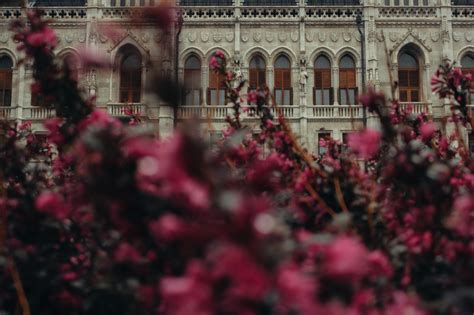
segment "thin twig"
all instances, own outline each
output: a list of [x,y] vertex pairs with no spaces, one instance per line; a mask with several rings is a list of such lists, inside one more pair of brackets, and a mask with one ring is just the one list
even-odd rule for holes
[[336,193],[336,198],[338,202],[339,205],[344,212],[349,212],[348,208],[345,202],[342,191],[339,178],[335,176],[334,181],[334,185]]

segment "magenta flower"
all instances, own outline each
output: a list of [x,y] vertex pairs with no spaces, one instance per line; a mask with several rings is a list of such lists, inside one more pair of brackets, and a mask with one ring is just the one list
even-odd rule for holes
[[57,42],[57,38],[55,32],[55,31],[48,27],[43,27],[42,31],[34,32],[29,34],[26,39],[27,43],[33,47],[34,47],[38,48],[43,46],[52,47],[56,46]]
[[374,157],[378,153],[380,146],[381,137],[379,132],[375,130],[371,129],[366,129],[362,131],[357,133],[351,133],[348,137],[348,145],[350,149],[360,157],[365,159],[369,159]]
[[60,195],[54,192],[49,191],[45,191],[36,198],[35,205],[38,211],[48,214],[58,219],[58,220],[62,220],[66,219],[69,215],[69,209],[62,199]]

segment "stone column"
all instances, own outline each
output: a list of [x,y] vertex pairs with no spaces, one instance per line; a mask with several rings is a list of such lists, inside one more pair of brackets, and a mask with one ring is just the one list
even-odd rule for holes
[[[209,68],[207,65],[202,67],[201,79],[202,93],[203,94],[202,97],[201,105],[206,106],[208,101],[207,98],[207,92],[209,85]],[[207,63],[207,59],[206,61],[202,61]]]
[[332,75],[334,94],[334,105],[340,105],[339,102],[339,69],[338,65],[334,65],[332,68]]

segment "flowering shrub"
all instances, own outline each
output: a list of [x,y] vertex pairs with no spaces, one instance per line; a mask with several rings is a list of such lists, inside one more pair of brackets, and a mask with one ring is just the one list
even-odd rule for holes
[[[55,45],[54,34],[36,11],[28,13],[29,23],[15,22],[13,28],[21,49],[33,61],[35,85],[56,109],[59,117],[46,121],[50,142],[57,147],[37,163],[39,143],[31,133],[30,126],[2,123],[0,219],[0,312],[8,314],[232,314],[361,314],[379,315],[420,314],[471,314],[473,301],[474,209],[474,165],[459,136],[459,126],[453,135],[440,132],[425,114],[416,115],[399,107],[397,101],[387,102],[384,95],[371,90],[360,98],[361,103],[381,120],[381,130],[363,130],[350,135],[348,151],[337,140],[325,139],[326,153],[317,159],[302,148],[268,90],[252,91],[247,97],[251,112],[260,119],[261,134],[255,138],[240,119],[243,83],[234,73],[226,71],[226,57],[218,50],[211,59],[211,69],[226,76],[226,96],[234,111],[218,149],[213,151],[197,136],[192,125],[185,126],[168,139],[160,139],[140,129],[138,113],[129,111],[134,126],[127,126],[94,107],[93,100],[85,100],[65,69],[56,65],[52,53]],[[470,78],[450,67],[443,67],[433,79],[434,89],[453,101],[452,123],[473,124],[465,109]],[[167,17],[156,26],[169,28],[168,11],[147,12],[149,20]],[[362,167],[357,158],[366,159],[367,167]],[[275,106],[276,118],[271,114],[270,106]],[[164,95],[173,103],[173,95]]]

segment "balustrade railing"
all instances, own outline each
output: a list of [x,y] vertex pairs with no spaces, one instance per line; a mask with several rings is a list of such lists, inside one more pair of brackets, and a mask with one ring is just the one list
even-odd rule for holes
[[473,19],[474,17],[474,6],[453,6],[452,9],[452,15],[453,19]]
[[23,107],[23,118],[27,120],[43,120],[55,117],[56,113],[54,108],[48,108],[32,106],[27,106],[29,107]]
[[320,105],[309,108],[308,112],[308,116],[311,118],[336,119],[359,119],[363,118],[363,107],[360,105],[326,105],[322,106]]
[[329,19],[342,20],[340,19],[349,20],[356,19],[358,15],[362,15],[364,10],[359,6],[341,6],[337,7],[333,6],[325,6],[327,7],[319,6],[306,6],[306,17],[309,19]]
[[438,7],[421,7],[417,6],[405,7],[400,6],[398,7],[378,7],[378,14],[379,18],[438,18],[439,16]]
[[144,117],[142,116],[147,116],[146,105],[141,103],[111,103],[107,104],[107,110],[108,114],[114,117],[126,117],[132,115],[130,114],[134,114]]
[[412,113],[419,114],[423,113],[430,114],[431,112],[431,108],[429,103],[419,102],[410,103],[406,102],[408,103],[399,103],[400,107],[400,109],[407,110],[411,111]]
[[5,106],[0,106],[0,120],[8,120],[15,119],[16,117],[16,111],[17,107]]

